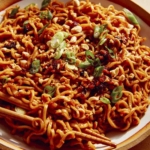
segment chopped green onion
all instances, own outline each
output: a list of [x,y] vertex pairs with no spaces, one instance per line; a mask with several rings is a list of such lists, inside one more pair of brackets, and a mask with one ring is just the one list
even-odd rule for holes
[[94,55],[90,50],[86,50],[85,53],[86,57],[90,57],[89,56],[93,59],[94,59]]
[[32,74],[34,74],[38,72],[39,70],[39,68],[30,68],[29,72]]
[[52,86],[49,85],[45,86],[45,87],[43,92],[48,94],[52,97],[54,94],[56,90],[56,86]]
[[56,50],[56,53],[54,54],[56,54],[54,58],[57,59],[59,59],[61,57],[66,46],[66,41],[62,41],[59,46]]
[[47,7],[51,0],[43,0],[43,1],[41,5],[41,9]]
[[50,41],[48,41],[48,45],[50,42],[50,47],[54,49],[56,49],[56,53],[55,54],[54,59],[59,59],[63,53],[64,50],[66,46],[66,41],[64,40],[68,37],[68,33],[63,31],[58,31],[58,32],[54,34],[54,35]]
[[66,54],[67,58],[66,56],[68,62],[72,64],[74,64],[76,62],[76,58],[74,53],[72,52],[67,52]]
[[50,46],[55,49],[56,48],[58,48],[60,44],[60,40],[58,39],[52,39],[50,42]]
[[40,67],[40,60],[35,60],[33,61],[31,66],[34,67]]
[[111,94],[112,102],[112,103],[116,103],[122,96],[122,88],[123,90],[122,86],[117,86],[119,87],[114,88]]
[[105,47],[108,51],[111,57],[111,58],[115,58],[115,56],[114,51],[106,46]]
[[107,24],[103,24],[105,25],[101,25],[100,28],[100,35],[103,31],[104,33],[104,31],[107,27]]
[[105,25],[95,26],[94,31],[94,36],[93,34],[94,38],[99,38],[99,37],[104,30],[106,29],[107,25],[108,24],[103,24]]
[[23,22],[23,26],[27,25],[29,22],[28,20],[27,20]]
[[7,77],[5,77],[1,79],[1,82],[3,85],[8,82],[9,78]]
[[101,75],[104,68],[104,66],[99,66],[95,68],[94,71],[94,77],[99,77]]
[[28,5],[23,9],[27,10],[32,6],[33,6],[37,5],[34,3],[32,3]]
[[100,59],[98,58],[96,58],[94,62],[95,67],[96,66],[100,66],[101,64]]
[[69,35],[69,33],[64,31],[61,31],[63,34],[65,40]]
[[100,37],[99,45],[103,45],[106,41],[107,39],[106,38],[108,31],[107,29],[106,32],[101,36]]
[[83,62],[79,64],[79,68],[85,69],[86,68],[92,65],[91,64],[90,62],[86,60],[86,61]]
[[107,24],[103,24],[105,25],[95,26],[94,31],[94,36],[93,34],[94,38],[99,38],[100,39],[99,44],[99,45],[103,45],[106,41],[107,39],[106,38],[108,31],[106,28],[107,26]]
[[29,20],[27,20],[23,22],[23,30],[25,33],[29,31]]
[[68,33],[66,32],[60,31],[58,32],[53,36],[51,41],[50,42],[50,46],[53,48],[58,48],[63,41],[63,40],[67,38]]
[[133,14],[132,12],[125,8],[122,10],[125,12],[126,16],[131,24],[136,24],[134,25],[139,24],[136,18]]
[[60,43],[59,47],[56,49],[56,53],[55,54],[54,59],[59,59],[62,55],[66,46],[66,41],[62,41],[64,42]]
[[10,18],[14,17],[17,13],[20,7],[15,7],[17,8],[12,9],[11,13],[9,14],[9,18]]
[[94,31],[94,36],[93,34],[94,38],[99,38],[100,34],[100,27],[99,26],[95,26]]
[[46,11],[39,12],[41,13],[39,15],[41,19],[46,19],[51,20],[52,18],[52,13],[48,10]]
[[40,68],[40,60],[34,60],[31,65],[31,67],[29,71],[31,74],[34,74],[38,72]]
[[110,104],[110,100],[109,99],[105,97],[101,97],[100,99],[103,103],[108,104]]
[[93,66],[94,58],[95,60],[94,54],[89,50],[86,50],[85,52],[86,58]]
[[85,50],[86,60],[79,65],[79,68],[84,68],[84,69],[90,66],[95,66],[96,67],[101,65],[100,59],[99,58],[95,58],[94,54],[89,50],[86,50],[86,52]]
[[103,45],[106,41],[107,39],[103,36],[100,40],[99,45]]
[[60,44],[64,39],[64,37],[63,32],[57,32],[53,37],[51,41],[50,42],[52,48],[58,48]]
[[48,22],[45,26],[38,31],[38,34],[40,34],[44,31],[47,26],[48,28],[49,23]]
[[72,70],[78,70],[78,69],[75,65],[66,63],[65,66],[66,69],[69,70],[67,69]]
[[62,41],[60,44],[58,49],[65,49],[67,44],[66,45],[66,41]]
[[25,115],[26,114],[26,110],[25,110],[22,108],[16,106],[15,108],[15,112],[17,112],[19,114]]
[[59,39],[60,41],[61,42],[68,37],[68,33],[63,31],[59,31],[56,33],[55,34],[53,37],[53,39]]

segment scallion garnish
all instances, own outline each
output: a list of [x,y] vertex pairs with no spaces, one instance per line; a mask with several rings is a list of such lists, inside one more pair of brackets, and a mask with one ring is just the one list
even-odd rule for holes
[[52,86],[49,85],[45,86],[45,87],[43,92],[50,95],[52,98],[56,90],[56,86]]
[[101,63],[99,58],[95,58],[94,61],[94,66],[100,66],[101,64]]
[[92,65],[91,64],[87,59],[86,61],[82,62],[79,64],[79,68],[85,69],[86,68]]
[[23,22],[23,29],[24,33],[28,32],[29,30],[29,20],[27,20]]
[[94,35],[93,33],[94,38],[99,38],[99,45],[103,45],[106,41],[107,39],[106,38],[108,31],[106,28],[107,26],[107,24],[103,24],[105,25],[95,26],[94,31]]
[[38,72],[40,68],[40,60],[34,60],[31,65],[31,67],[29,71],[31,74],[34,74]]
[[86,50],[85,52],[86,58],[91,64],[92,66],[95,58],[94,55],[90,50]]
[[56,38],[54,40],[53,38],[50,42],[50,46],[55,49],[59,47],[60,43],[60,40]]
[[99,38],[100,34],[100,27],[99,26],[95,26],[94,31],[94,35],[93,33],[94,38]]
[[56,50],[56,52],[54,58],[55,59],[59,59],[62,55],[66,46],[66,41],[62,41],[59,46]]
[[50,46],[53,48],[58,48],[65,38],[66,39],[68,37],[68,33],[66,32],[60,31],[58,32],[53,36],[51,41],[48,42],[50,42]]
[[69,33],[64,31],[61,31],[63,34],[65,40],[69,35]]
[[109,99],[105,97],[101,97],[100,100],[101,101],[106,104],[110,104],[110,100]]
[[47,24],[42,27],[44,28],[41,28],[38,32],[38,34],[40,34],[44,31],[47,26],[48,28],[49,23],[47,23]]
[[51,0],[43,0],[41,5],[41,9],[47,7]]
[[67,38],[69,34],[68,33],[63,31],[60,31],[56,33],[53,37],[53,38],[58,39],[61,41],[62,41]]
[[48,44],[51,44],[49,46],[54,49],[56,49],[56,50],[55,54],[54,59],[59,59],[61,57],[66,46],[66,41],[64,40],[68,37],[68,33],[63,31],[60,31],[55,34],[54,35],[50,41],[48,41]]
[[58,48],[63,40],[64,40],[64,36],[63,32],[59,31],[61,32],[58,32],[53,36],[51,41],[50,42],[50,46],[53,48]]
[[34,3],[32,3],[28,5],[23,9],[27,10],[32,6],[33,6],[37,5]]
[[108,24],[103,24],[105,25],[95,26],[94,31],[94,35],[93,33],[94,38],[99,38],[99,37],[104,30],[106,29],[107,25]]
[[52,17],[52,13],[48,10],[40,12],[39,17],[42,19],[46,19],[51,20],[53,16]]
[[1,82],[3,85],[8,82],[9,78],[7,77],[3,77],[1,80]]
[[94,71],[94,75],[93,73],[94,77],[98,77],[102,74],[104,67],[105,66],[99,66],[95,68]]
[[104,31],[107,27],[107,24],[103,24],[105,25],[101,25],[99,31],[100,29],[100,35],[103,31],[104,33]]
[[74,64],[76,62],[76,58],[74,53],[72,52],[66,52],[66,57],[67,61],[71,64]]
[[29,21],[27,20],[23,22],[23,27],[25,30],[26,27],[29,23]]
[[115,58],[115,56],[114,51],[106,46],[105,47],[108,51],[111,57],[111,58]]
[[39,68],[30,68],[29,72],[32,74],[34,74],[38,72],[39,70]]
[[100,36],[100,38],[99,45],[103,45],[106,41],[107,39],[106,38],[108,31],[107,29],[106,32]]
[[67,44],[66,45],[66,41],[62,41],[59,46],[58,49],[64,49],[65,48]]
[[86,58],[87,59],[83,62],[79,64],[79,68],[84,68],[84,69],[88,67],[93,65],[94,63],[94,59],[95,59],[94,55],[90,50],[86,50],[85,52]]
[[12,9],[11,13],[9,14],[9,18],[10,18],[14,17],[17,13],[20,7],[15,7],[17,8]]
[[135,25],[138,24],[139,24],[136,18],[133,14],[132,12],[125,8],[123,10],[125,13],[127,18],[130,23]]
[[27,20],[23,22],[23,26],[27,25],[29,22],[28,20]]
[[40,60],[35,60],[33,61],[31,66],[34,67],[40,67]]
[[116,89],[115,87],[111,93],[112,103],[116,103],[122,96],[122,91],[123,87],[121,86],[117,86]]
[[101,63],[99,58],[95,58],[94,54],[89,50],[86,50],[85,52],[86,58],[87,59],[83,62],[79,64],[79,68],[85,69],[86,68],[90,66],[92,66],[96,69],[94,69],[94,75],[93,73],[94,77],[99,77],[101,74],[104,68],[104,66],[101,66]]

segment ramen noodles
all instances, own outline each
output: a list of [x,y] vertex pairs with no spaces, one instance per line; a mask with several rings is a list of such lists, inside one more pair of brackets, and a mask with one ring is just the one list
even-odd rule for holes
[[104,7],[100,4],[93,3],[88,0],[84,1],[74,0],[64,3],[56,0],[48,1],[44,0],[40,8],[36,4],[32,3],[24,8],[17,6],[13,6],[7,9],[0,24],[0,115],[11,129],[13,134],[17,134],[22,135],[25,141],[29,144],[35,141],[39,141],[48,145],[51,150],[61,148],[66,145],[69,146],[78,146],[83,149],[95,149],[95,144],[101,144],[116,148],[116,143],[114,143],[104,135],[113,130],[126,131],[131,127],[139,124],[141,118],[147,110],[149,103],[148,97],[150,90],[150,48],[142,43],[147,40],[139,34],[141,29],[137,20],[133,14],[128,9],[118,10],[112,5]]

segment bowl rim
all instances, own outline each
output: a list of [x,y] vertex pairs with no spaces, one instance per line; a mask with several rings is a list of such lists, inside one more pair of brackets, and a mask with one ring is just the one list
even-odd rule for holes
[[[117,143],[117,147],[116,150],[126,150],[130,148],[131,148],[136,145],[142,141],[150,135],[150,122],[148,123],[140,130],[130,137],[124,141],[118,144]],[[150,26],[150,21],[149,16],[150,18],[150,13],[138,4],[137,5],[136,1],[128,0],[128,3],[127,0],[106,0],[120,5],[129,9],[141,19],[149,26]],[[0,139],[0,148],[4,149],[5,150],[24,150],[18,146],[1,138]],[[19,1],[21,0],[17,0]]]

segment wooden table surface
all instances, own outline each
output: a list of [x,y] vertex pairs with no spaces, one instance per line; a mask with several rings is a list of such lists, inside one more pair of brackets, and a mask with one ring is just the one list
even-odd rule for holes
[[[150,135],[145,139],[141,141],[143,142],[139,141],[141,142],[139,143],[135,146],[130,149],[131,150],[150,150]],[[131,0],[133,1],[142,7],[148,12],[149,12],[150,15],[150,0]],[[4,142],[0,140],[0,144],[1,145],[1,143],[6,144]],[[0,146],[0,150],[4,150],[4,149]]]

